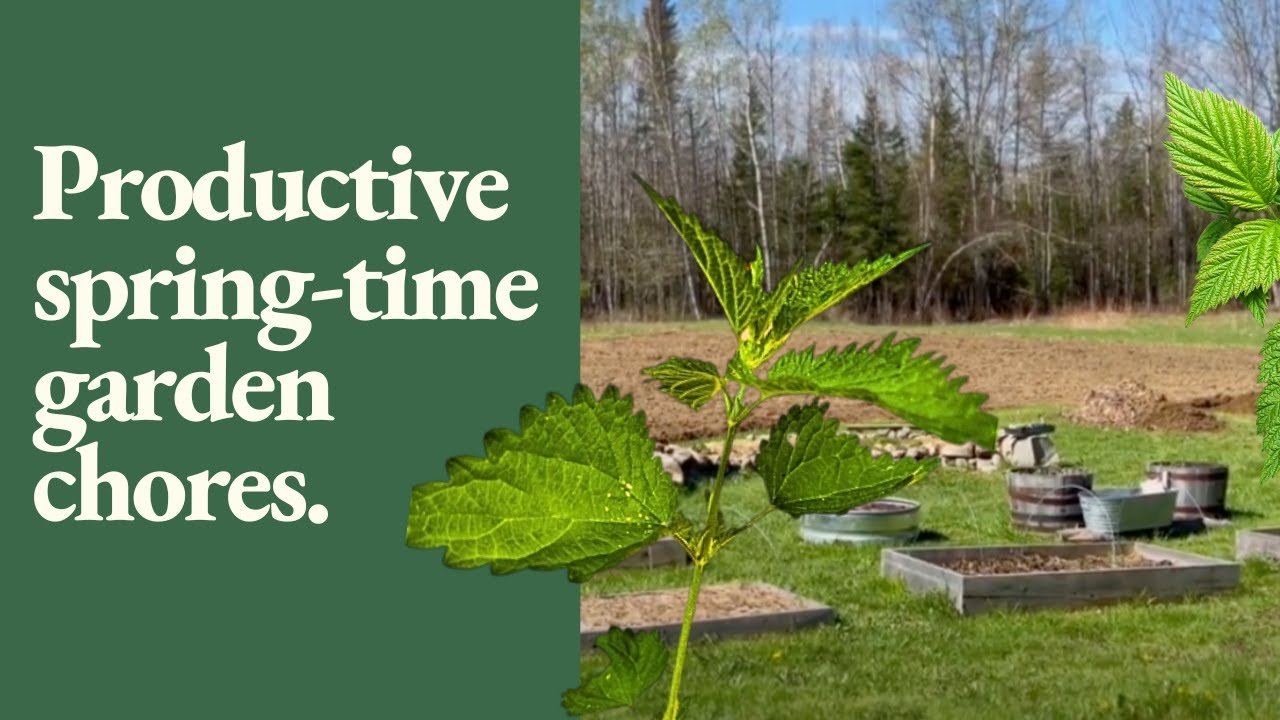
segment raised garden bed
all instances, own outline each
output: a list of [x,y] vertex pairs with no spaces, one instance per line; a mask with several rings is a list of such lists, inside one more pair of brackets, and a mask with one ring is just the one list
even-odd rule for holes
[[1261,558],[1280,562],[1280,528],[1247,530],[1238,532],[1236,538],[1237,550],[1236,555],[1238,559]]
[[1107,604],[1136,598],[1167,599],[1223,592],[1239,585],[1240,564],[1141,543],[1120,542],[1067,545],[889,549],[882,551],[882,575],[903,580],[914,593],[944,592],[961,614],[971,615],[1002,609],[1074,608]]
[[[749,635],[777,631],[787,631],[835,621],[833,609],[767,583],[709,585],[702,588],[697,611],[691,631],[691,639],[711,634],[719,637]],[[687,594],[685,588],[582,598],[580,605],[580,636],[582,650],[593,647],[597,638],[614,625],[639,631],[656,629],[666,642],[674,644],[678,637]]]

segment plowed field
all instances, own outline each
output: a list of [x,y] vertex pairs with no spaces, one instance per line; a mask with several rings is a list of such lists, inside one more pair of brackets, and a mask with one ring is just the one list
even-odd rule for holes
[[[1091,389],[1132,379],[1176,402],[1196,403],[1223,410],[1252,411],[1251,397],[1256,395],[1257,350],[1244,347],[1143,344],[1089,340],[1053,339],[923,332],[921,350],[941,353],[970,380],[965,389],[988,394],[990,409],[1049,405],[1069,409],[1077,407]],[[646,411],[654,437],[663,441],[716,436],[721,430],[723,408],[717,400],[694,413],[662,393],[639,372],[673,354],[724,362],[734,350],[732,339],[719,324],[705,330],[669,329],[590,334],[582,343],[582,380],[595,390],[612,383],[635,397],[638,407]],[[790,346],[798,348],[816,344],[818,349],[880,339],[881,334],[848,333],[823,327],[798,334]],[[856,401],[834,400],[830,414],[847,422],[880,421],[890,416]],[[767,427],[796,400],[781,397],[761,406],[749,422],[749,428]]]

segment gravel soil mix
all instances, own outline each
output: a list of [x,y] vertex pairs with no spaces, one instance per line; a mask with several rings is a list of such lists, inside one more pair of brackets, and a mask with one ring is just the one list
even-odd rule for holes
[[[604,630],[612,626],[639,627],[681,623],[687,596],[687,588],[582,598],[580,604],[581,630]],[[718,584],[705,586],[701,589],[695,620],[707,620],[736,617],[772,612],[807,609],[812,606],[803,599],[770,585],[760,584]]]
[[1039,553],[1030,553],[986,559],[966,559],[941,564],[947,568],[966,575],[1008,574],[1038,572],[1066,572],[1111,569],[1129,569],[1173,566],[1169,560],[1155,560],[1131,551],[1115,555],[1105,554],[1076,557],[1064,557]]

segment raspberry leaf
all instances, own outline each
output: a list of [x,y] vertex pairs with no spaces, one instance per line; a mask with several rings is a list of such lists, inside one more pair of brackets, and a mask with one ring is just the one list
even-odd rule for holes
[[1166,73],[1166,95],[1169,108],[1169,129],[1171,140],[1166,144],[1174,167],[1190,185],[1230,205],[1251,210],[1265,210],[1275,199],[1278,185],[1276,154],[1271,137],[1259,118],[1239,103],[1206,90],[1195,90],[1171,73]]
[[1202,263],[1214,244],[1241,221],[1231,217],[1221,217],[1210,222],[1197,241],[1197,261]]
[[1273,477],[1280,471],[1280,323],[1271,328],[1264,342],[1261,353],[1262,358],[1259,369],[1259,383],[1264,386],[1258,400],[1256,421],[1257,431],[1263,438],[1263,448],[1266,455],[1262,475],[1264,481]]
[[1264,219],[1241,223],[1230,230],[1212,245],[1201,264],[1191,298],[1188,324],[1201,314],[1253,290],[1268,287],[1280,278],[1280,221]]
[[1184,184],[1184,194],[1192,204],[1207,212],[1217,215],[1224,216],[1228,215],[1232,212],[1232,208],[1227,204],[1203,191],[1196,188],[1188,184]]

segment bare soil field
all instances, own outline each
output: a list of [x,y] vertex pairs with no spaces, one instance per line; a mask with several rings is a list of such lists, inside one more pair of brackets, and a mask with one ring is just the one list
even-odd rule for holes
[[[925,334],[921,350],[940,353],[970,379],[965,390],[987,393],[991,409],[1049,405],[1069,410],[1079,407],[1092,390],[1131,380],[1181,406],[1202,411],[1252,412],[1258,361],[1257,350],[1241,347],[1210,347],[975,335]],[[723,407],[716,401],[694,413],[660,392],[640,371],[672,355],[698,357],[722,364],[734,350],[732,339],[722,332],[678,329],[583,338],[581,357],[583,381],[595,389],[611,384],[634,396],[638,407],[646,411],[653,436],[662,442],[715,436],[721,431]],[[823,328],[797,334],[790,347],[801,348],[815,343],[819,349],[880,339],[884,334],[847,333]],[[890,419],[885,413],[856,401],[834,400],[830,414],[847,422],[872,422]],[[797,399],[780,397],[761,406],[748,423],[748,428],[766,428]]]

